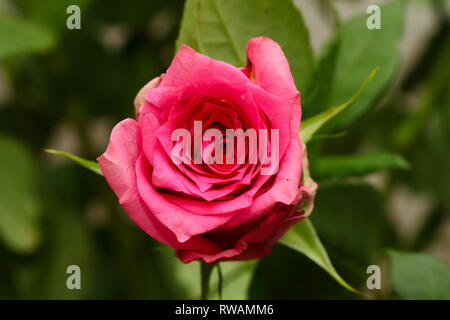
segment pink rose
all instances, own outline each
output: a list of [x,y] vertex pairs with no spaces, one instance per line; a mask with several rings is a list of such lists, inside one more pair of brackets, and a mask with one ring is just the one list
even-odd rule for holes
[[[209,263],[226,260],[245,260],[259,258],[268,254],[270,249],[291,226],[308,215],[315,192],[315,184],[305,186],[303,170],[308,166],[302,165],[305,149],[299,138],[301,114],[300,95],[296,88],[286,59],[279,45],[270,39],[259,36],[249,41],[247,48],[248,63],[244,68],[238,68],[221,61],[217,61],[196,52],[188,46],[181,46],[166,74],[153,80],[140,91],[135,101],[137,108],[137,120],[125,119],[114,127],[107,150],[98,160],[107,181],[118,197],[120,203],[134,221],[151,237],[176,249],[176,256],[185,263],[201,259]],[[261,170],[265,165],[262,160],[249,164],[247,153],[245,163],[183,163],[175,164],[171,157],[173,148],[178,143],[172,139],[173,132],[180,127],[193,133],[194,121],[202,121],[203,133],[209,128],[215,128],[224,133],[226,129],[277,129],[279,141],[277,147],[279,162],[274,174],[261,174]],[[265,146],[270,149],[272,140]],[[265,150],[272,156],[273,152]]]

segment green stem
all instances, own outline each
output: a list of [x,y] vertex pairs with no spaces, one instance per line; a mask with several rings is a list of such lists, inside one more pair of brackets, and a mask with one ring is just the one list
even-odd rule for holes
[[220,265],[221,264],[217,263],[218,275],[218,292],[219,300],[222,300],[222,295],[223,281],[223,277]]
[[201,298],[202,300],[206,300],[208,299],[209,291],[209,281],[214,264],[211,264],[202,262],[201,265]]

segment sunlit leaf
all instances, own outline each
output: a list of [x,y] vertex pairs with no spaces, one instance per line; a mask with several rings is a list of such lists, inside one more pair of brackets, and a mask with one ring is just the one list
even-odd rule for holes
[[187,0],[185,2],[184,11],[178,36],[175,46],[176,52],[184,43],[197,51],[200,51],[196,37],[197,37],[197,29],[198,10],[199,4],[198,0]]

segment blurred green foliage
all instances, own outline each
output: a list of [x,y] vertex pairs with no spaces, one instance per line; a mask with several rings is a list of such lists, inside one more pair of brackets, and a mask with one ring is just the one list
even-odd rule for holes
[[450,286],[450,273],[448,270],[448,266],[431,256],[419,253],[409,253],[394,251],[389,252],[391,267],[391,274],[393,289],[395,293],[399,298],[406,299],[433,299],[437,300],[441,299],[450,300],[450,292],[448,289]]
[[[33,157],[24,145],[10,138],[0,137],[0,154],[5,155],[0,158],[0,236],[8,246],[19,252],[28,253],[34,250],[39,244],[41,236],[38,226],[39,210],[39,201],[35,184],[36,170]],[[9,214],[14,211],[14,215]]]
[[[17,0],[0,1],[0,88],[9,88],[5,99],[0,99],[0,299],[101,299],[116,298],[139,299],[196,298],[200,296],[199,263],[184,265],[174,258],[172,250],[152,240],[127,217],[102,177],[64,161],[58,161],[41,151],[70,130],[73,138],[59,146],[74,147],[80,156],[93,160],[103,151],[113,124],[126,117],[133,117],[133,99],[140,86],[167,69],[173,54],[179,27],[184,24],[177,45],[187,43],[211,56],[242,65],[245,60],[245,44],[251,36],[266,35],[279,42],[288,56],[298,88],[302,93],[304,120],[351,99],[376,65],[382,68],[357,102],[321,129],[322,137],[333,137],[334,133],[345,128],[347,134],[331,139],[312,139],[308,146],[311,173],[320,186],[311,220],[337,271],[351,285],[365,291],[368,264],[381,264],[383,273],[389,274],[392,291],[384,278],[380,293],[367,292],[375,297],[408,299],[449,298],[449,266],[423,253],[441,236],[440,229],[450,218],[449,170],[450,148],[450,30],[448,17],[442,17],[442,1],[420,1],[436,9],[437,28],[430,43],[425,43],[416,62],[398,84],[393,85],[400,63],[399,47],[408,1],[393,1],[382,8],[382,30],[365,29],[365,12],[345,22],[336,18],[336,33],[315,59],[301,13],[288,1],[217,1],[189,0],[182,20],[184,1]],[[276,244],[272,254],[260,260],[247,263],[222,263],[224,278],[224,298],[359,298],[338,285],[326,272],[292,249]],[[427,214],[412,240],[405,240],[400,225],[393,223],[390,203],[395,200],[397,188],[405,186],[415,194],[427,194],[431,199]],[[82,290],[68,290],[66,268],[72,264],[80,265],[82,274]],[[66,7],[78,3],[82,14],[82,30],[68,30]],[[382,184],[369,184],[366,175],[383,169]],[[213,270],[211,289],[216,288],[218,277]],[[387,247],[396,249],[389,252],[390,264],[385,264]],[[95,129],[99,122],[106,123],[101,130]],[[405,209],[400,214],[408,219],[409,212]],[[101,142],[96,143],[98,130]]]

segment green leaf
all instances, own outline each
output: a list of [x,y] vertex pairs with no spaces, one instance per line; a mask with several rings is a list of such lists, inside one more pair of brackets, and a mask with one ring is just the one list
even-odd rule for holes
[[294,299],[298,300],[309,299],[357,299],[361,297],[341,286],[338,282],[334,281],[327,272],[306,256],[284,245],[278,244],[271,249],[271,253],[260,260],[255,269],[253,278],[249,288],[249,298],[258,300],[267,299]]
[[306,97],[302,99],[302,110],[303,112],[302,117],[307,118],[324,111],[329,105],[333,84],[333,79],[336,61],[337,59],[337,54],[339,50],[340,38],[336,35],[327,45],[326,47],[319,57],[317,62],[317,66],[314,74]]
[[402,35],[405,7],[405,0],[394,0],[381,7],[381,29],[375,29],[371,30],[366,27],[366,22],[368,15],[364,13],[343,23],[340,30],[341,44],[336,65],[333,91],[329,105],[340,105],[352,94],[356,91],[368,73],[377,66],[381,66],[381,70],[371,85],[351,109],[346,110],[333,121],[333,129],[342,129],[347,127],[372,106],[388,86],[392,80],[400,63],[400,56],[398,45]]
[[24,20],[19,18],[15,18],[8,16],[3,13],[0,13],[0,59],[2,59],[19,55],[38,52],[42,52],[51,49],[55,43],[54,35],[47,29],[41,26]]
[[350,176],[361,176],[382,170],[395,169],[409,169],[409,164],[402,156],[398,154],[386,152],[377,152],[368,154],[356,155],[322,156],[316,159],[311,167],[313,174],[317,179],[332,178],[338,178]]
[[333,118],[356,102],[361,95],[364,90],[375,75],[378,71],[380,67],[376,67],[370,74],[363,84],[359,89],[355,95],[348,101],[342,105],[328,109],[328,110],[317,115],[302,122],[300,133],[302,141],[306,144],[311,140],[316,132],[324,125]]
[[316,62],[316,66],[309,89],[306,94],[302,94],[302,117],[305,119],[324,111],[328,108],[331,96],[333,86],[333,82],[340,45],[340,20],[338,15],[330,0],[326,0],[321,2],[328,7],[333,15],[336,32],[329,42],[323,47]]
[[392,287],[397,296],[402,299],[421,299],[446,300],[450,299],[450,270],[449,266],[429,255],[421,253],[411,253],[389,250],[389,254],[391,266],[390,274]]
[[378,254],[382,249],[386,224],[383,200],[380,193],[374,188],[368,184],[334,183],[321,183],[317,191],[314,212],[310,218],[321,238],[323,244],[340,275],[357,288],[364,287],[367,276],[366,269],[368,265],[380,263],[376,259]]
[[[346,279],[346,283],[350,282],[357,288],[361,287],[367,278],[366,269],[368,265],[377,263],[374,259],[377,252],[382,247],[381,236],[384,231],[384,210],[381,196],[373,187],[363,184],[322,183],[318,188],[314,206],[314,211],[309,218],[292,227],[279,242],[283,244],[309,255],[310,259],[318,264],[330,274],[336,277],[336,269],[339,273],[339,278],[334,278],[346,288],[349,286],[341,283],[342,279]],[[345,295],[322,280],[321,274],[316,274],[317,279],[307,280],[319,288],[310,293],[322,298],[340,298]],[[298,292],[296,296],[301,297],[309,296],[309,288],[305,291]],[[300,275],[297,284],[300,291],[306,280],[301,280]],[[315,227],[317,233],[309,226],[304,224],[309,220]],[[298,265],[307,264],[303,261],[296,259]],[[321,238],[321,242],[315,237],[318,233]],[[333,260],[333,266],[329,263]]]
[[26,147],[19,142],[8,137],[0,136],[0,237],[8,247],[20,253],[30,253],[39,245],[41,238],[41,232],[39,224],[40,212],[39,207],[40,207],[36,191],[35,180],[35,169],[32,156]]
[[330,255],[333,259],[333,253],[352,264],[359,270],[355,273],[365,274],[365,269],[368,264],[374,263],[373,258],[382,245],[382,237],[384,230],[384,220],[385,212],[383,199],[380,193],[373,187],[367,184],[330,182],[328,183],[321,183],[318,189],[315,204],[314,213],[310,217],[315,227]]
[[310,141],[317,140],[332,139],[336,139],[345,136],[347,132],[346,131],[342,131],[340,132],[325,134],[316,134],[312,137]]
[[224,61],[237,66],[243,66],[246,61],[246,47],[249,40],[254,37],[261,36],[266,36],[279,43],[287,57],[296,85],[300,91],[307,89],[314,69],[313,56],[309,41],[309,35],[300,13],[291,0],[265,1],[255,0],[187,0],[178,39],[176,43],[178,48],[183,44],[187,44],[198,51],[215,59]]
[[98,174],[103,176],[103,173],[102,173],[100,168],[98,162],[84,159],[66,152],[61,151],[53,149],[45,149],[44,151],[51,154],[54,154],[63,156],[71,160],[88,169]]
[[[358,291],[345,282],[337,272],[333,266],[324,247],[323,246],[310,220],[308,219],[304,219],[290,228],[284,236],[278,242],[293,249],[305,255],[331,275],[337,282],[350,291],[357,293]],[[303,184],[311,189],[311,192],[315,193],[317,185],[310,177],[306,152],[303,158],[303,170],[304,174],[303,179]],[[304,207],[306,217],[311,214],[313,204],[309,202],[305,208]]]
[[331,275],[337,282],[350,291],[357,293],[359,292],[342,279],[335,269],[330,260],[328,255],[319,238],[310,220],[308,219],[304,219],[292,227],[282,238],[279,242],[280,243],[297,251],[305,255]]
[[179,31],[178,37],[175,44],[175,50],[178,51],[181,45],[185,44],[197,51],[200,51],[197,41],[196,36],[197,38],[196,26],[199,13],[198,11],[199,5],[198,0],[185,0],[184,11]]

